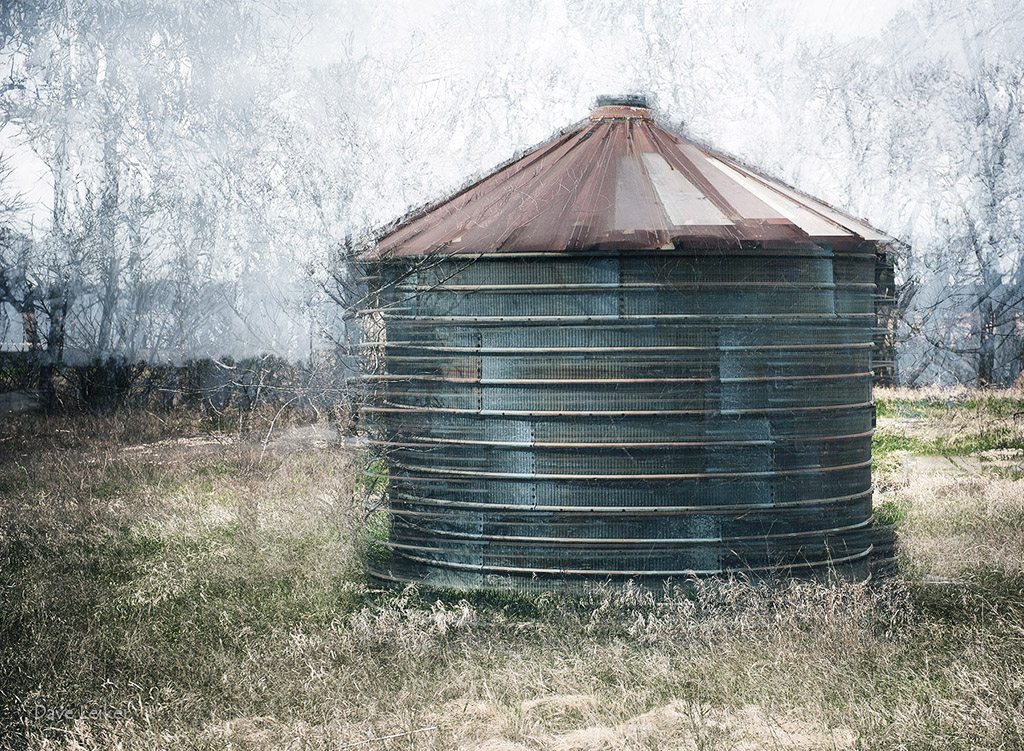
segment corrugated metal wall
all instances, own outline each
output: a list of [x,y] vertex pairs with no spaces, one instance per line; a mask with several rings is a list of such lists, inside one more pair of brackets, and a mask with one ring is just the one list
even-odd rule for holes
[[375,396],[365,411],[390,468],[391,562],[374,572],[380,578],[455,587],[540,587],[596,580],[745,572],[758,575],[819,572],[833,566],[851,575],[865,575],[871,547],[871,358],[876,329],[876,245],[864,243],[838,248],[806,244],[791,247],[526,254],[375,262],[369,269],[379,293],[374,312],[386,325],[379,371],[368,376]]

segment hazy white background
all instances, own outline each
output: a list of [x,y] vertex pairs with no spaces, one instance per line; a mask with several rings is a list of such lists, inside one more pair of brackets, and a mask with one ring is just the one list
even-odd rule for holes
[[[65,327],[68,358],[176,359],[269,351],[295,358],[330,342],[341,263],[336,252],[349,236],[356,243],[411,207],[436,198],[585,116],[598,94],[643,92],[653,95],[664,120],[870,222],[902,240],[899,274],[905,288],[900,371],[904,380],[1011,382],[1022,369],[1021,248],[1024,198],[1024,6],[1017,0],[894,0],[621,2],[616,0],[226,2],[57,0],[5,6],[3,70],[10,71],[0,138],[8,172],[2,189],[23,199],[3,215],[5,226],[34,240],[32,263],[6,252],[9,279],[36,277],[36,287],[71,302]],[[21,338],[14,294],[5,302],[7,339]]]

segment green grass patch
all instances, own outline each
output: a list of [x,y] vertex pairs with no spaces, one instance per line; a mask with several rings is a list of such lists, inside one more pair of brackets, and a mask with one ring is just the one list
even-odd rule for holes
[[238,474],[240,470],[240,463],[238,459],[228,458],[227,458],[200,463],[190,470],[190,474],[200,478],[212,478],[229,477]]
[[1024,438],[1005,427],[973,435],[961,436],[946,436],[933,440],[924,440],[914,436],[886,431],[875,432],[872,443],[872,452],[876,459],[884,458],[896,452],[904,452],[924,456],[965,456],[991,450],[1004,449],[1024,449]]
[[998,417],[1024,417],[1024,398],[993,395],[988,395],[981,393],[965,399],[959,403],[962,409],[986,414]]
[[157,536],[150,530],[126,529],[95,540],[76,539],[55,547],[28,540],[8,548],[2,584],[6,599],[0,641],[4,657],[0,665],[14,690],[29,691],[39,676],[49,673],[61,677],[49,687],[50,698],[87,703],[99,694],[106,676],[132,676],[154,685],[174,686],[179,691],[201,691],[209,701],[220,697],[218,664],[228,656],[243,660],[248,649],[273,633],[328,623],[358,607],[364,596],[359,576],[346,557],[340,559],[335,539],[329,532],[271,533],[253,537],[234,524],[213,528],[200,540]]
[[388,464],[385,459],[378,457],[373,460],[359,476],[356,485],[356,490],[369,494],[384,493],[387,487],[389,474]]
[[905,519],[906,511],[904,504],[892,499],[887,499],[879,506],[874,509],[877,524],[882,525],[894,525],[899,524]]
[[988,463],[982,463],[982,470],[986,476],[991,478],[1012,481],[1024,480],[1024,465],[1011,466]]
[[990,450],[1009,449],[1024,449],[1024,438],[1008,428],[1001,428],[974,435],[963,436],[943,437],[934,442],[935,453],[945,456],[953,456],[968,455]]
[[939,418],[956,413],[973,413],[995,417],[1007,417],[1024,416],[1024,398],[975,391],[946,397],[931,395],[917,399],[878,397],[875,401],[877,413],[880,417],[905,418]]
[[889,432],[878,431],[874,435],[872,441],[872,454],[876,460],[900,451],[923,455],[932,453],[930,444],[910,436]]
[[391,550],[388,545],[390,534],[391,518],[386,509],[375,509],[366,515],[358,530],[358,544],[362,554],[369,566],[379,569],[386,569],[391,562]]
[[900,418],[916,418],[937,417],[948,413],[956,408],[956,403],[950,400],[929,398],[929,399],[914,400],[887,398],[875,398],[876,413],[879,417]]

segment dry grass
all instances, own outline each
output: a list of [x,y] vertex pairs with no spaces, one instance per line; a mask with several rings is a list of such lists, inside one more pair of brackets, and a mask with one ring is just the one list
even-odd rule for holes
[[903,521],[901,541],[909,569],[924,575],[953,578],[994,571],[1019,576],[1024,568],[1024,389],[1010,389],[984,392],[895,389],[877,389],[880,416],[875,438],[876,484],[879,490],[875,504],[883,505]]
[[[359,561],[366,483],[356,484],[365,458],[309,428],[265,443],[266,420],[242,436],[190,417],[17,418],[0,429],[0,719],[7,731],[0,746],[11,748],[337,748],[382,749],[994,749],[1024,748],[1024,480],[1002,465],[972,472],[951,465],[917,466],[907,450],[885,446],[885,433],[927,442],[964,422],[962,411],[975,411],[1015,432],[1021,421],[1004,402],[966,407],[882,392],[888,410],[920,408],[916,422],[884,424],[878,504],[897,521],[906,557],[901,575],[883,585],[790,583],[772,587],[709,581],[663,593],[593,590],[582,596],[458,595],[372,589],[363,578]],[[73,718],[35,718],[36,706],[72,709]]]
[[1010,389],[983,391],[923,389],[919,391],[903,388],[879,388],[875,394],[878,405],[878,430],[876,434],[876,459],[880,449],[883,455],[895,449],[917,454],[950,456],[973,455],[984,461],[1003,461],[1019,468],[1024,451],[1024,389]]

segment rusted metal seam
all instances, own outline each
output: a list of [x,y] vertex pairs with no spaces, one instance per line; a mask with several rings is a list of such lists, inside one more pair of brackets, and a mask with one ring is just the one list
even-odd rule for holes
[[367,374],[359,376],[352,380],[375,381],[422,381],[467,384],[494,385],[566,385],[575,384],[588,385],[639,384],[692,383],[765,383],[799,381],[838,380],[865,378],[874,375],[870,370],[862,372],[824,375],[717,378],[713,377],[699,378],[609,378],[599,379],[591,378],[569,379],[497,379],[448,377],[431,375],[383,374]]
[[767,289],[772,291],[809,290],[837,290],[871,288],[877,286],[870,282],[828,283],[792,282],[740,282],[721,281],[717,282],[671,283],[618,283],[540,284],[448,285],[444,284],[424,285],[395,285],[396,291],[403,292],[415,291],[459,294],[472,292],[529,293],[569,290],[574,291],[611,291],[635,289],[641,290],[650,289],[669,291],[709,288],[746,289],[744,288]]
[[[635,514],[652,515],[696,514],[726,514],[801,508],[807,506],[826,506],[840,504],[873,495],[874,486],[855,494],[825,498],[753,504],[690,506],[553,506],[510,504],[445,500],[415,496],[399,491],[394,496],[412,504],[442,508],[466,509],[474,512],[485,511],[515,511],[521,514],[563,515],[592,514],[615,516]],[[394,509],[389,513],[399,513],[408,510]]]
[[664,141],[655,128],[646,127],[647,134],[652,143],[660,147],[657,151],[670,165],[684,175],[686,179],[705,195],[716,207],[721,212],[735,224],[743,218],[733,205],[724,196],[696,167],[692,162],[679,148],[666,148]]
[[475,445],[510,448],[658,448],[724,446],[759,446],[766,447],[790,443],[813,443],[871,437],[874,431],[871,430],[854,434],[823,436],[791,436],[762,440],[718,441],[650,442],[588,442],[576,443],[554,442],[538,442],[528,443],[421,437],[412,436],[413,443],[401,443],[383,440],[369,439],[366,444],[386,446],[418,448],[420,443],[433,444]]
[[[438,323],[566,323],[644,321],[652,320],[665,321],[705,321],[709,320],[738,321],[777,319],[788,321],[813,320],[842,320],[854,318],[875,318],[876,314],[872,312],[839,314],[831,313],[774,313],[752,314],[641,314],[605,315],[527,316],[412,316],[383,315],[384,321],[407,321],[421,324],[432,325]],[[383,314],[388,312],[388,308],[359,310],[359,315],[379,313]]]
[[415,329],[431,329],[440,326],[466,326],[476,324],[483,326],[510,324],[522,326],[575,326],[588,323],[608,324],[602,328],[610,330],[645,326],[652,322],[675,322],[683,324],[702,324],[706,326],[728,326],[760,321],[776,321],[781,323],[810,325],[829,321],[847,325],[849,331],[858,330],[869,336],[876,327],[872,324],[859,323],[875,319],[874,312],[851,313],[807,313],[795,314],[777,313],[724,315],[720,314],[644,314],[598,315],[530,316],[503,315],[495,316],[447,316],[389,315],[386,309],[361,310],[360,315],[378,315],[384,323],[396,322]]
[[[845,242],[857,237],[864,243],[863,235],[859,232],[826,215],[809,204],[808,201],[821,204],[823,202],[806,195],[802,196],[805,200],[798,201],[779,188],[770,180],[756,171],[748,168],[732,158],[717,154],[712,157],[727,163],[732,167],[777,194],[786,201],[797,205],[803,210],[816,215],[823,221],[847,233],[852,237],[841,239]],[[815,236],[807,235],[813,239],[821,241],[830,236]],[[866,224],[851,217],[847,218],[859,224]],[[838,214],[844,213],[829,207],[834,212]],[[789,188],[798,194],[801,192],[793,188]]]
[[[438,225],[424,223],[423,228],[413,229],[413,225],[433,212],[447,206],[451,209],[453,203],[461,209],[478,199],[473,193],[487,180],[498,178],[498,183],[491,192],[501,198],[506,194],[497,188],[505,186],[519,178],[538,162],[551,154],[564,150],[554,161],[555,165],[568,153],[579,145],[581,132],[574,130],[559,135],[520,159],[510,161],[502,167],[467,185],[452,195],[408,213],[388,235],[392,242],[383,242],[372,250],[376,258],[367,260],[382,260],[398,252],[403,245],[434,229]],[[415,255],[427,258],[435,248]],[[554,164],[544,165],[547,170],[553,169]],[[536,178],[536,169],[530,177]]]
[[[799,469],[745,472],[728,472],[694,473],[585,475],[534,473],[507,473],[420,466],[395,460],[394,465],[401,468],[432,475],[451,477],[463,477],[487,479],[530,480],[623,481],[650,480],[654,481],[717,478],[767,478],[814,474],[823,474],[853,469],[871,467],[872,460],[852,464]],[[410,479],[399,475],[398,479]]]
[[873,407],[872,401],[848,404],[834,405],[800,406],[752,409],[748,410],[739,409],[723,410],[719,409],[703,410],[642,410],[582,411],[534,411],[470,409],[443,407],[424,407],[400,405],[390,406],[362,406],[358,409],[362,412],[400,413],[405,412],[445,413],[502,417],[647,417],[686,415],[717,415],[730,416],[772,414],[817,411],[832,411],[849,410],[858,408]]
[[[537,185],[544,185],[548,182],[546,177],[554,172],[557,165],[568,158],[574,151],[595,151],[599,142],[585,143],[598,134],[600,127],[595,125],[586,130],[591,134],[588,138],[583,132],[577,134],[569,149],[566,150],[544,170],[539,170],[534,173],[533,183]],[[493,243],[496,252],[500,252],[501,246],[510,241],[524,228],[528,226],[538,217],[546,213],[546,209],[541,209],[531,216],[518,219],[510,229],[506,228],[505,232],[497,237]],[[507,201],[511,195],[521,193],[524,186],[516,184],[505,186],[503,191],[495,190],[496,198],[490,205],[492,207],[503,201]],[[594,162],[591,158],[579,159],[591,169]],[[538,204],[538,198],[530,194],[531,203]],[[558,181],[552,180],[550,185],[554,185]]]
[[849,525],[825,529],[804,530],[793,532],[738,536],[722,536],[703,538],[572,538],[519,536],[459,533],[431,528],[417,529],[426,534],[446,539],[465,541],[478,545],[486,545],[493,541],[506,544],[523,545],[559,545],[566,544],[573,548],[581,548],[592,547],[600,549],[607,545],[619,548],[630,546],[693,546],[768,540],[798,539],[804,537],[831,535],[862,530],[870,526],[874,520],[874,515],[869,515],[865,520]]
[[[383,544],[408,559],[438,567],[472,571],[531,575],[540,574],[559,576],[597,577],[626,576],[655,576],[659,577],[724,575],[732,573],[739,574],[758,571],[790,571],[795,569],[814,568],[850,562],[868,557],[875,547],[870,544],[864,551],[843,557],[821,560],[769,566],[703,569],[653,570],[629,570],[625,571],[607,570],[534,568],[501,566],[487,566],[483,564],[467,564],[409,555],[395,548],[392,542]],[[418,581],[414,579],[404,579],[395,577],[395,581]],[[432,552],[431,548],[419,548],[425,551]]]
[[[806,258],[832,260],[835,254],[816,244],[809,243],[803,248],[785,249],[759,247],[750,249],[737,244],[728,244],[726,249],[719,247],[711,249],[692,246],[654,251],[646,248],[628,249],[611,249],[587,248],[586,255],[591,258],[617,258],[623,256],[634,258],[663,257],[698,258],[702,257],[727,258],[733,257],[754,258]],[[496,251],[484,253],[467,248],[453,250],[448,254],[443,254],[443,258],[459,259],[469,257],[476,259],[483,257],[495,261],[517,259],[579,259],[579,251],[555,250],[521,251]],[[400,265],[416,263],[416,259],[437,258],[439,254],[432,251],[430,255],[418,254],[409,254],[382,257],[364,262],[369,264]],[[876,259],[876,253],[860,253],[843,251],[837,255],[841,259]],[[374,279],[379,277],[368,273],[361,278]],[[689,225],[696,228],[702,225]]]
[[[450,353],[485,354],[510,354],[612,353],[677,352],[721,352],[797,350],[862,349],[869,349],[874,346],[873,342],[810,344],[751,345],[715,345],[703,346],[681,345],[658,345],[642,347],[467,347],[432,345],[424,344],[408,340],[400,341],[357,344],[361,348],[403,348]],[[402,358],[396,355],[393,359],[424,359],[422,358]]]

